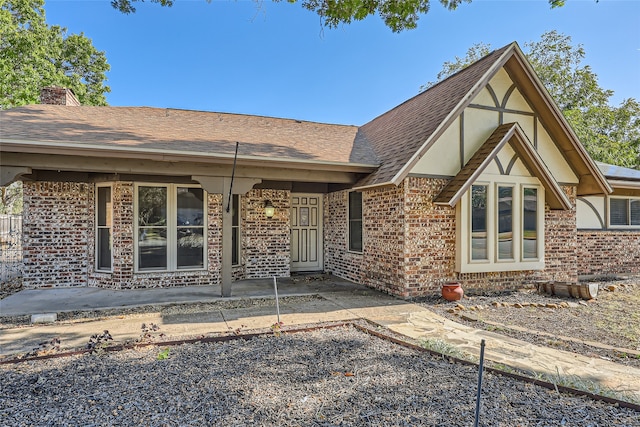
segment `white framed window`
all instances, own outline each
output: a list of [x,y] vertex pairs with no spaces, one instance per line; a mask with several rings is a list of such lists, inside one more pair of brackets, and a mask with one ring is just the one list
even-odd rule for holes
[[111,184],[96,184],[95,211],[95,222],[96,226],[95,235],[95,271],[112,272],[112,236],[113,216],[112,193],[112,188]]
[[241,244],[240,223],[240,195],[234,194],[232,197],[232,265],[235,266],[240,265],[241,254],[240,253]]
[[503,176],[499,176],[495,181],[491,179],[475,182],[457,206],[457,236],[456,269],[460,272],[482,272],[532,270],[544,268],[544,190],[536,178],[520,177],[510,177],[514,182],[502,182]]
[[608,226],[611,228],[640,228],[640,198],[626,197],[609,197],[608,222]]
[[348,251],[362,253],[363,249],[362,214],[362,192],[352,191],[348,193]]
[[197,270],[206,268],[207,251],[206,238],[206,193],[201,187],[178,184],[156,184],[138,183],[135,187],[135,270],[139,272],[158,271]]

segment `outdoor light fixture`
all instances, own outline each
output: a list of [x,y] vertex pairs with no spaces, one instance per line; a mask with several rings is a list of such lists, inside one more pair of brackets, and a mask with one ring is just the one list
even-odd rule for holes
[[275,212],[275,208],[270,200],[266,200],[265,203],[264,207],[265,215],[267,218],[271,218],[274,216]]

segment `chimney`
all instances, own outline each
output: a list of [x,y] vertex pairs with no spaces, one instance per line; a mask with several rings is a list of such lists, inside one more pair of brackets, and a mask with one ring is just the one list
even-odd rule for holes
[[40,103],[43,104],[57,105],[76,106],[80,106],[80,103],[71,89],[61,87],[53,86],[41,88],[40,99]]

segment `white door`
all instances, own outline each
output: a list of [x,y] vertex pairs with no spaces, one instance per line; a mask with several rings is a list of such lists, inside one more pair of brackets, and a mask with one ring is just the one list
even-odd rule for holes
[[322,224],[323,216],[322,199],[322,194],[312,194],[292,193],[291,216],[291,271],[321,271],[323,268]]

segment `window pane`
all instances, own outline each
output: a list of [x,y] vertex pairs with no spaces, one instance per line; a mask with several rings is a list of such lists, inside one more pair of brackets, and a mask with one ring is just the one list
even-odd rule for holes
[[629,225],[628,214],[628,208],[627,199],[619,199],[612,198],[610,201],[610,224],[615,226],[620,225]]
[[349,250],[354,251],[361,252],[362,250],[362,193],[358,192],[349,192]]
[[138,189],[138,225],[143,226],[166,226],[167,212],[167,187],[148,187],[140,186]]
[[238,248],[239,240],[239,228],[237,227],[233,227],[232,230],[232,246],[233,250],[232,255],[232,265],[238,265],[239,263],[239,252]]
[[240,210],[239,203],[239,195],[233,195],[232,198],[232,226],[239,226],[239,208]]
[[353,191],[349,193],[349,219],[355,219],[362,220],[362,193]]
[[108,228],[99,228],[98,230],[97,243],[98,247],[97,262],[97,268],[103,270],[111,270],[111,230]]
[[537,258],[537,201],[537,189],[533,188],[524,188],[523,215],[523,258]]
[[166,228],[162,227],[146,227],[139,229],[138,251],[139,253],[138,264],[139,270],[148,269],[167,269],[167,243]]
[[362,252],[362,221],[352,220],[349,223],[349,250],[358,252]]
[[513,187],[498,187],[498,259],[513,259],[513,254]]
[[203,225],[203,221],[204,217],[203,212],[203,198],[204,194],[202,189],[198,188],[187,188],[179,187],[177,190],[177,226],[186,226]]
[[487,186],[477,185],[473,185],[471,192],[472,203],[471,212],[472,217],[471,220],[471,244],[472,248],[471,255],[472,260],[485,260],[488,258],[487,245]]
[[98,226],[104,226],[111,227],[112,221],[111,193],[111,187],[98,187],[97,194],[97,200]]
[[640,225],[640,200],[630,200],[630,224],[633,225]]
[[203,253],[204,255],[204,249],[203,227],[193,227],[195,228],[180,227],[177,231],[177,268],[198,267],[202,268],[204,265]]
[[232,198],[232,265],[239,265],[240,253],[240,230],[239,226],[240,210],[239,202],[240,196],[238,195],[233,195]]

